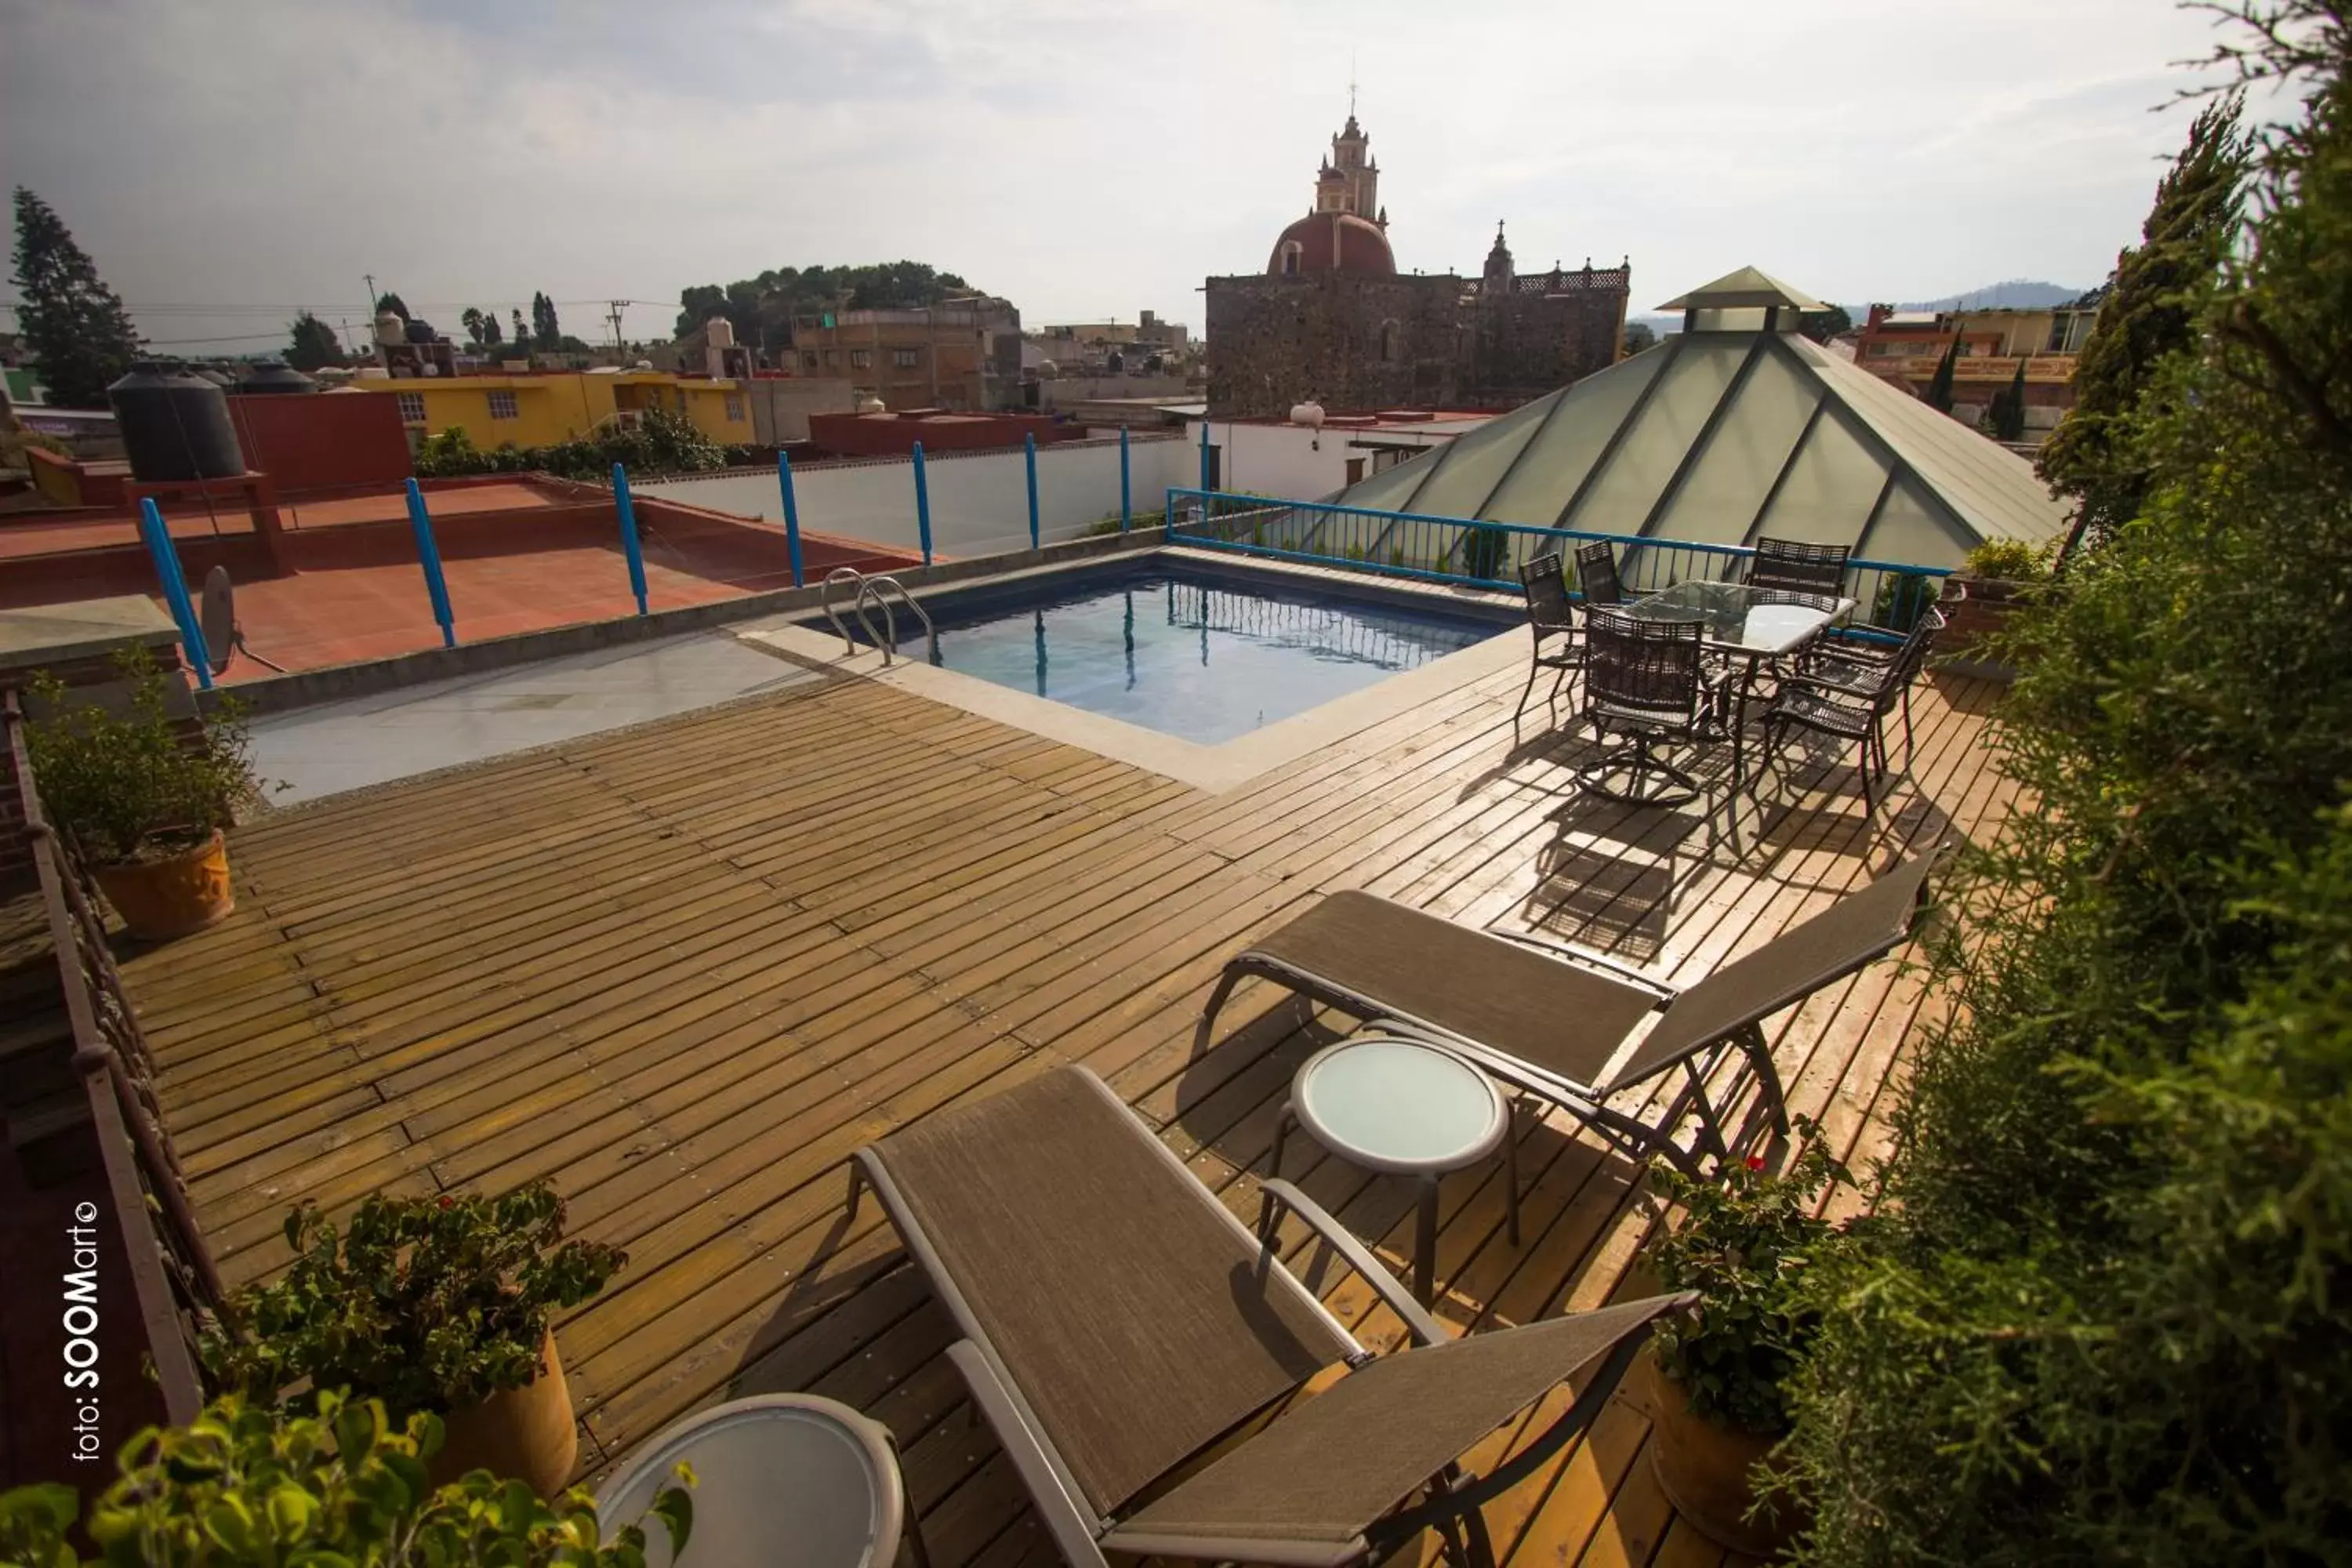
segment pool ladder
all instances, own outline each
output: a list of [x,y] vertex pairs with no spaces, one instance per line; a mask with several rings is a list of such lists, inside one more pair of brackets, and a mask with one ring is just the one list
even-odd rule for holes
[[[857,646],[843,619],[834,594],[837,584],[855,586],[856,592],[851,609],[872,645],[881,649],[885,667],[892,663],[898,649],[895,616],[890,597],[893,594],[909,608],[923,626],[927,637],[929,659],[935,664],[939,659],[937,631],[925,608],[897,578],[887,575],[867,576],[852,567],[836,567],[824,581],[820,603],[836,632],[844,637],[845,652],[855,654]],[[883,630],[878,636],[866,608],[869,599],[881,609],[884,616]]]

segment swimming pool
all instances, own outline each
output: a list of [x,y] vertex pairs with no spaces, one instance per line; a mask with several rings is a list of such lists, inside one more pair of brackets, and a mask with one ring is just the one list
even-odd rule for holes
[[[1345,594],[1264,574],[1157,559],[925,595],[939,635],[938,666],[1196,743],[1221,744],[1507,631],[1504,619]],[[902,655],[923,657],[922,632],[902,607],[897,620]]]

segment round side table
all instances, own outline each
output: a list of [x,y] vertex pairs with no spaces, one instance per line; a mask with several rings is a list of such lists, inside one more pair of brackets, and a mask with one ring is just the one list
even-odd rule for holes
[[1491,1079],[1462,1055],[1432,1043],[1384,1035],[1360,1035],[1318,1051],[1299,1068],[1276,1125],[1269,1169],[1278,1176],[1286,1131],[1295,1122],[1328,1152],[1365,1170],[1413,1177],[1419,1184],[1413,1289],[1425,1306],[1432,1300],[1440,1178],[1502,1151],[1506,1167],[1508,1236],[1514,1247],[1520,1241],[1515,1142],[1511,1104]]
[[[740,1564],[791,1562],[807,1568],[893,1568],[904,1530],[919,1568],[929,1568],[919,1526],[907,1506],[895,1446],[887,1429],[835,1401],[812,1394],[760,1395],[725,1403],[683,1419],[653,1437],[605,1482],[597,1498],[598,1519],[607,1531],[638,1520],[683,1459],[696,1471],[693,1531],[686,1559],[690,1563]],[[646,1555],[650,1568],[669,1568],[668,1536],[658,1521],[647,1521]]]

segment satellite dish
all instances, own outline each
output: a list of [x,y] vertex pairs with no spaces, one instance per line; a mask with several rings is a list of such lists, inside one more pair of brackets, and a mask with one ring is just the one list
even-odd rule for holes
[[226,566],[215,565],[207,573],[203,590],[198,623],[213,676],[223,674],[239,652],[271,669],[284,674],[284,668],[257,655],[246,646],[241,629],[236,624],[231,579]]

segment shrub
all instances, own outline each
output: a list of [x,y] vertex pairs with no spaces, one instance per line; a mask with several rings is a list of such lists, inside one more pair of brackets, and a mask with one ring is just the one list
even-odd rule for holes
[[462,427],[451,427],[421,442],[413,462],[420,478],[506,472],[538,471],[583,481],[604,481],[616,461],[634,473],[650,475],[709,470],[727,466],[729,450],[704,435],[683,416],[666,410],[646,410],[635,429],[614,429],[591,439],[577,439],[526,449],[509,444],[488,453],[478,448]]
[[185,732],[168,712],[169,681],[144,647],[127,650],[115,660],[130,689],[119,710],[75,700],[71,691],[50,672],[37,673],[27,684],[45,715],[27,725],[27,747],[41,799],[54,823],[100,865],[131,861],[150,848],[170,854],[202,841],[258,795],[260,786],[250,765],[249,737],[233,703],[225,701],[209,720]]
[[2194,299],[2196,354],[2171,361],[2117,429],[2122,468],[2146,477],[2145,501],[2013,620],[2003,642],[2022,672],[2000,717],[2000,755],[2023,802],[1950,892],[1963,928],[1935,957],[1951,1022],[1917,1038],[1878,1226],[1820,1272],[1821,1331],[1789,1387],[1796,1427],[1780,1450],[1816,1521],[1798,1554],[1813,1564],[2278,1564],[2345,1561],[2352,1525],[2352,824],[2345,805],[2352,762],[2352,42],[2320,0],[2264,6],[2250,64],[2308,89],[2302,121],[2283,127],[2267,154],[2254,227],[2231,274]]
[[[520,1568],[641,1568],[646,1539],[642,1521],[632,1521],[604,1541],[592,1494],[576,1488],[551,1505],[520,1481],[501,1481],[482,1469],[434,1491],[423,1463],[441,1444],[439,1419],[421,1413],[395,1429],[379,1401],[354,1401],[332,1390],[320,1395],[316,1419],[283,1415],[230,1396],[216,1402],[186,1428],[142,1431],[122,1452],[120,1477],[94,1504],[86,1530],[105,1564],[131,1568],[226,1568],[263,1564],[367,1564],[388,1568],[497,1563]],[[74,1568],[79,1557],[67,1538],[80,1510],[74,1489],[54,1483],[0,1493],[0,1562],[32,1568]],[[675,1554],[690,1540],[691,1497],[676,1485],[663,1489],[648,1510],[661,1521]]]
[[297,1258],[277,1281],[240,1290],[226,1306],[223,1325],[204,1336],[199,1352],[215,1382],[257,1400],[273,1400],[299,1378],[382,1399],[396,1413],[455,1410],[529,1383],[537,1373],[550,1310],[593,1299],[626,1260],[624,1253],[604,1244],[561,1240],[565,1210],[551,1188],[542,1182],[500,1196],[368,1197],[341,1233],[307,1204],[289,1213],[284,1233]]
[[2050,545],[2035,546],[2019,539],[1989,539],[1969,549],[1964,559],[1964,571],[1977,578],[2017,582],[2045,582],[2050,575],[2053,551]]
[[1661,1160],[1650,1172],[1654,1187],[1685,1211],[1684,1222],[1654,1242],[1651,1256],[1665,1289],[1699,1291],[1696,1315],[1663,1320],[1653,1336],[1660,1368],[1685,1388],[1698,1413],[1760,1436],[1779,1435],[1790,1425],[1782,1388],[1820,1321],[1803,1289],[1805,1270],[1813,1258],[1837,1244],[1841,1232],[1815,1211],[1819,1197],[1832,1185],[1851,1180],[1810,1123],[1800,1123],[1810,1142],[1786,1174],[1769,1174],[1758,1157],[1727,1170],[1720,1181],[1694,1181]]

